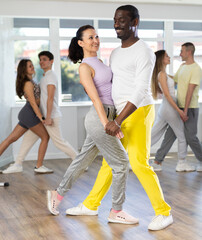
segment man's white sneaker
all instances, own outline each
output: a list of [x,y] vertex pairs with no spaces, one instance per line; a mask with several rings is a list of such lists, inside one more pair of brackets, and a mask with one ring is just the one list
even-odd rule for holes
[[10,164],[10,166],[6,169],[2,171],[3,174],[7,174],[12,173],[22,172],[23,170],[22,164],[12,163],[14,164]]
[[197,173],[198,172],[202,172],[202,162],[200,160],[196,168]]
[[159,215],[155,216],[152,220],[148,227],[149,230],[159,230],[163,229],[167,227],[173,223],[173,219],[171,213],[169,216]]
[[69,215],[76,215],[74,216],[83,215],[89,215],[93,216],[94,215],[98,215],[98,210],[91,210],[84,206],[83,203],[81,203],[76,207],[70,208],[66,210],[66,214]]
[[41,167],[37,168],[35,166],[34,171],[37,173],[53,173],[53,170],[48,168],[43,165]]
[[187,163],[187,162],[183,160],[184,161],[180,161],[177,163],[176,170],[178,172],[191,172],[196,170],[195,166],[192,165]]
[[160,164],[155,163],[155,161],[154,160],[150,160],[150,166],[152,166],[154,171],[157,172],[158,171],[162,171],[162,165]]

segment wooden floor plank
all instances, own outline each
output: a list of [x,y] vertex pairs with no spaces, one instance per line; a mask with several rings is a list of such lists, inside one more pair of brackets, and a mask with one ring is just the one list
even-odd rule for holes
[[[97,158],[87,171],[75,183],[72,188],[66,195],[60,207],[60,216],[52,216],[48,211],[46,207],[46,190],[56,188],[61,180],[66,168],[70,163],[70,159],[56,160],[50,160],[46,161],[45,165],[54,169],[54,174],[35,174],[33,170],[35,165],[35,161],[28,161],[24,163],[24,170],[22,173],[8,174],[0,174],[0,181],[4,182],[8,181],[10,185],[8,188],[0,187],[0,240],[39,240],[43,239],[58,240],[127,240],[135,239],[140,240],[202,240],[202,173],[195,172],[185,173],[177,173],[175,170],[177,154],[170,154],[163,165],[163,171],[157,173],[167,202],[171,205],[174,220],[174,224],[164,230],[154,232],[146,230],[148,225],[154,215],[150,202],[140,183],[134,174],[130,171],[127,183],[126,198],[124,205],[124,209],[136,217],[140,218],[140,223],[136,226],[116,224],[108,224],[107,219],[111,205],[111,190],[106,195],[100,207],[98,216],[83,216],[77,217],[65,215],[65,210],[70,207],[74,206],[83,201],[92,187],[101,164],[101,157]],[[196,164],[193,154],[189,154],[188,160],[194,164]]]

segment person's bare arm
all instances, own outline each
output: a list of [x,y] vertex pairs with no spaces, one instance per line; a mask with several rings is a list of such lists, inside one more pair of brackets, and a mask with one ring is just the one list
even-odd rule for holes
[[49,84],[47,87],[47,92],[48,96],[47,101],[47,114],[45,120],[45,124],[48,125],[52,125],[51,113],[52,113],[53,104],[55,92],[55,85]]
[[197,85],[195,84],[190,84],[189,83],[188,88],[186,96],[185,103],[184,113],[187,115],[188,109],[193,95],[194,89],[195,89]]

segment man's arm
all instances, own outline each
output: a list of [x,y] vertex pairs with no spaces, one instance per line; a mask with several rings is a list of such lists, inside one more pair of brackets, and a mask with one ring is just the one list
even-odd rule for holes
[[185,103],[184,113],[187,115],[188,109],[193,95],[194,89],[195,89],[197,85],[195,84],[190,84],[189,83],[188,88],[186,96]]
[[47,125],[52,125],[51,113],[52,113],[53,104],[55,92],[55,85],[51,85],[53,84],[47,86],[48,97],[47,100],[47,113],[45,121],[46,126]]

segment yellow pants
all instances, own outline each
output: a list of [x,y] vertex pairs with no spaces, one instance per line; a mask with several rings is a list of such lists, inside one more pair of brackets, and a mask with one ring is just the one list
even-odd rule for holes
[[[150,167],[148,163],[150,155],[151,135],[151,129],[153,124],[154,118],[154,106],[152,105],[141,107],[137,109],[137,110],[126,119],[122,122],[121,129],[125,137],[121,140],[124,147],[128,153],[130,163],[133,171],[136,175],[146,192],[150,200],[156,215],[162,214],[168,216],[171,209],[171,207],[165,202],[162,190],[157,176],[152,167]],[[112,181],[112,169],[108,166],[107,162],[103,158],[102,166],[99,172],[95,183],[90,193],[83,203],[86,207],[92,210],[97,210],[99,205],[101,204],[101,201],[109,189],[111,185]]]

